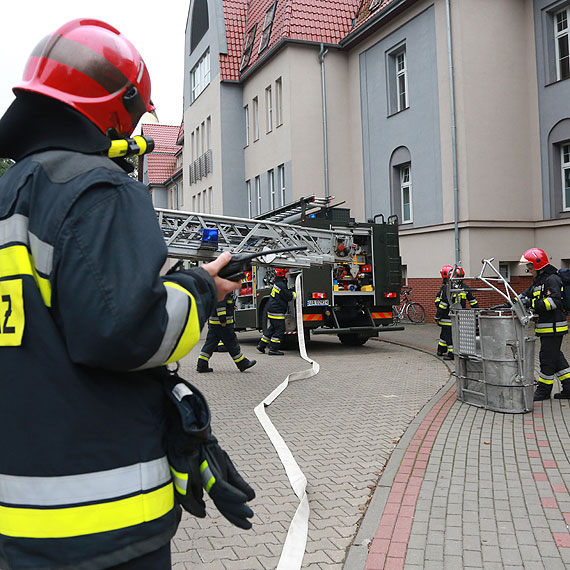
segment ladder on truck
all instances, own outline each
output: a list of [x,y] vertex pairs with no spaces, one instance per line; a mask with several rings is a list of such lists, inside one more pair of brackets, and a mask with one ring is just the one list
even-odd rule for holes
[[255,216],[254,219],[267,221],[291,223],[305,218],[306,215],[322,208],[332,207],[331,202],[334,197],[324,198],[317,197],[315,194],[307,197],[303,197],[291,203],[282,206],[270,211]]
[[[341,228],[332,230],[292,225],[286,223],[259,219],[251,219],[156,208],[159,224],[168,248],[168,256],[174,258],[207,261],[217,257],[217,252],[226,251],[248,253],[258,253],[266,250],[301,246],[305,246],[307,250],[277,254],[278,264],[284,267],[316,267],[341,261],[334,253],[339,239],[350,241],[355,234],[365,234],[370,230],[359,228]],[[210,240],[212,231],[217,230],[217,239],[214,243]],[[257,263],[261,265],[271,263],[261,257]]]

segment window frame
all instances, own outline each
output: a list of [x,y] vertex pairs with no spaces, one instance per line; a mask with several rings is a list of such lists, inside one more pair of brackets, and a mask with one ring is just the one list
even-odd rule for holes
[[282,164],[278,166],[278,173],[279,193],[281,201],[281,206],[284,206],[286,203],[286,196],[285,173],[285,166],[286,165]]
[[283,100],[282,91],[283,87],[282,82],[282,76],[275,80],[275,96],[276,118],[275,116],[276,122],[276,128],[282,125],[283,121],[282,100]]
[[273,168],[268,171],[268,183],[269,191],[270,211],[275,210],[277,206],[276,196],[275,177],[275,173]]
[[[401,224],[413,223],[413,209],[412,188],[413,190],[411,167],[411,163],[401,165],[399,168],[400,174],[400,186]],[[408,203],[409,207],[409,218],[405,219],[405,208],[404,193],[407,189],[409,199]],[[406,170],[408,174],[408,181],[404,183],[404,173]]]
[[[393,54],[395,67],[395,82],[396,92],[397,112],[399,112],[409,108],[408,74],[407,73],[407,55],[405,47],[404,48]],[[403,57],[403,68],[399,70],[399,58]],[[401,89],[401,80],[403,77],[403,92]],[[404,101],[403,107],[401,100],[403,95]]]
[[251,179],[247,179],[249,180],[246,180],[246,187],[248,206],[248,218],[252,219],[253,215],[253,209],[252,194]]
[[255,189],[256,199],[257,213],[258,215],[262,213],[262,205],[261,184],[261,180],[259,175],[255,177]]
[[246,34],[244,38],[244,42],[242,52],[242,57],[240,63],[239,72],[241,73],[249,64],[255,40],[255,36],[257,27],[257,22]]
[[256,142],[259,138],[259,106],[258,97],[254,97],[252,101],[253,123],[253,134],[254,138],[253,141]]
[[190,72],[191,80],[191,103],[193,103],[206,88],[210,82],[210,49],[208,48],[195,65]]
[[270,133],[273,129],[273,102],[272,87],[270,84],[265,90],[266,115],[266,134]]
[[[562,202],[562,210],[566,212],[570,211],[570,141],[560,145],[561,178]],[[566,176],[568,176],[568,186],[566,186]]]
[[268,8],[265,14],[263,26],[262,31],[260,38],[260,42],[258,50],[258,54],[262,53],[269,45],[271,33],[276,11],[277,0],[275,0]]
[[[566,7],[554,13],[553,16],[554,35],[556,70],[556,82],[570,78],[570,7],[566,5]],[[566,37],[566,47],[568,54],[566,57],[567,73],[564,77],[562,74],[560,52],[560,40]],[[558,15],[565,14],[566,26],[562,31],[558,31]]]
[[247,104],[244,106],[245,118],[245,146],[244,148],[249,146],[250,142],[250,137],[249,116],[249,107]]

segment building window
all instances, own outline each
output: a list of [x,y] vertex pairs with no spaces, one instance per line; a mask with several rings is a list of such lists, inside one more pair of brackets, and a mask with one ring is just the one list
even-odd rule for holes
[[407,223],[412,222],[413,218],[412,213],[412,186],[410,165],[408,164],[400,167],[400,178],[401,200],[401,209],[402,223]]
[[209,187],[207,192],[208,198],[208,213],[212,213],[213,211],[213,188],[211,187]]
[[250,60],[255,37],[257,23],[248,32],[245,38],[240,67],[239,71],[242,72],[248,65]]
[[210,82],[210,51],[208,50],[202,57],[191,72],[191,81],[192,101],[194,101],[207,86]]
[[280,204],[281,206],[285,205],[286,201],[286,197],[285,174],[285,170],[284,165],[278,165],[278,180],[279,186]]
[[275,180],[274,169],[268,170],[268,184],[269,188],[270,206],[270,210],[274,210],[277,206],[276,201],[276,195]]
[[276,125],[277,127],[283,124],[282,107],[282,78],[278,78],[275,82],[276,94]]
[[499,262],[499,272],[502,277],[508,282],[510,281],[510,264],[507,262]]
[[258,177],[255,177],[255,190],[257,209],[257,214],[261,214],[262,210],[262,204],[261,189],[260,176],[256,176]]
[[406,53],[404,49],[395,56],[396,70],[397,107],[397,111],[401,111],[408,108],[408,97],[407,80]]
[[271,85],[265,89],[266,109],[266,132],[268,133],[272,131],[273,121],[273,115],[272,94],[272,90]]
[[255,97],[252,102],[253,120],[253,130],[254,142],[259,139],[259,118],[258,103],[258,99],[259,98]]
[[570,211],[570,143],[562,145],[561,150],[562,179],[563,203],[563,211]]
[[275,1],[268,9],[266,12],[262,31],[258,53],[261,53],[269,44],[272,26],[274,19],[276,9],[277,1]]
[[246,183],[247,194],[248,210],[248,218],[252,218],[253,216],[253,208],[252,195],[251,180],[247,180]]
[[557,68],[557,80],[562,80],[570,77],[570,64],[569,41],[569,30],[570,8],[565,8],[565,9],[555,14],[554,20],[555,30],[555,45]]
[[249,120],[249,108],[247,104],[244,108],[245,120],[245,144],[246,148],[248,146],[250,141]]

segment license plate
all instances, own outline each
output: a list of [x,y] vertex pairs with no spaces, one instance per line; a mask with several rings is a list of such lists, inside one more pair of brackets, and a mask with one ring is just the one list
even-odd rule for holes
[[307,306],[328,306],[329,304],[329,300],[325,299],[309,299],[311,300],[307,300]]

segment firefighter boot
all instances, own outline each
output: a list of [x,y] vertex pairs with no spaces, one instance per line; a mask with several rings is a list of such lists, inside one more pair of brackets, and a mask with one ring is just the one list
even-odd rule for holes
[[197,362],[197,366],[196,370],[200,373],[204,373],[213,372],[212,368],[208,366],[208,360],[201,358],[199,358]]
[[265,353],[265,349],[267,345],[264,342],[260,341],[256,347],[259,352],[261,353]]
[[270,347],[270,349],[268,353],[268,355],[284,355],[284,352],[272,347]]
[[554,395],[555,400],[556,399],[570,399],[570,380],[566,380],[561,382],[562,386],[562,391]]
[[550,399],[552,388],[552,384],[546,384],[542,382],[538,382],[538,385],[533,398],[534,401],[539,401],[546,400]]
[[454,353],[449,351],[443,356],[443,360],[449,361],[454,360]]
[[256,364],[256,360],[250,360],[246,358],[244,358],[244,359],[236,363],[237,366],[240,371],[240,372],[244,372],[248,369],[252,367]]

